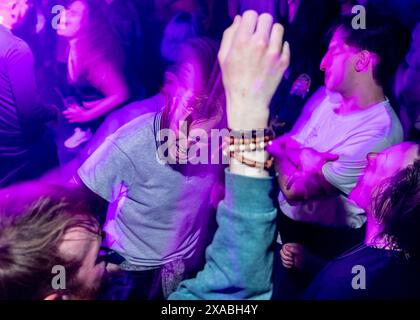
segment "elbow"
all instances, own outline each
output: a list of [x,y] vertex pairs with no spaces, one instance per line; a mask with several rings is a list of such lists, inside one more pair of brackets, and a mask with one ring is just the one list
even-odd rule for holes
[[114,97],[117,105],[120,106],[127,102],[129,100],[130,96],[130,95],[129,91],[127,87],[123,87],[115,93]]

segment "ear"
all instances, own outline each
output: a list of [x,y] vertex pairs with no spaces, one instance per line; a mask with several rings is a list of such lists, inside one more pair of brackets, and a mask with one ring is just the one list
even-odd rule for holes
[[368,70],[373,58],[372,53],[366,50],[364,50],[359,53],[356,61],[355,70],[358,72],[364,72]]

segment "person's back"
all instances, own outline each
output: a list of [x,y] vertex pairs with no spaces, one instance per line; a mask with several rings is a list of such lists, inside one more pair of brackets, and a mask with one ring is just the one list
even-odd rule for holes
[[17,181],[29,179],[35,177],[56,164],[55,148],[51,140],[42,142],[42,145],[50,149],[44,153],[54,156],[45,158],[45,164],[35,164],[33,152],[36,152],[44,136],[46,122],[54,118],[55,112],[40,104],[37,100],[36,84],[33,67],[33,55],[28,45],[22,40],[14,36],[9,29],[0,24],[0,153],[0,186],[5,186]]
[[401,252],[363,245],[336,259],[326,266],[316,278],[306,292],[302,298],[312,300],[342,300],[367,299],[371,300],[382,299],[420,299],[420,281],[419,264],[414,262],[409,262]]
[[0,95],[1,99],[0,108],[0,137],[1,141],[0,146],[0,156],[7,156],[18,155],[26,152],[24,137],[19,119],[18,109],[16,107],[15,97],[12,86],[10,77],[22,77],[23,75],[10,74],[10,66],[15,63],[14,59],[21,57],[31,58],[31,53],[29,48],[24,41],[14,36],[11,31],[0,25],[0,53]]
[[1,99],[0,108],[0,156],[10,156],[23,154],[27,150],[26,145],[25,137],[22,126],[22,119],[20,117],[17,98],[22,98],[27,98],[15,91],[21,89],[14,86],[14,82],[21,78],[31,76],[27,74],[16,74],[14,68],[16,63],[31,63],[32,59],[32,54],[30,48],[24,41],[13,35],[11,31],[0,25],[0,95]]

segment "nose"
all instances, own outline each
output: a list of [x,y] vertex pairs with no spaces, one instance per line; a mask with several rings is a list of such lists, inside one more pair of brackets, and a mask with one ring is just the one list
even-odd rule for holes
[[329,53],[327,52],[324,56],[321,61],[320,68],[321,71],[325,72],[326,70],[327,65],[329,57]]

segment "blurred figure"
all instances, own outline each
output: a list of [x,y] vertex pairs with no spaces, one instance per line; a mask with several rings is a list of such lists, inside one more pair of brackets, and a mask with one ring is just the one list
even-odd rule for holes
[[411,30],[415,28],[417,24],[420,20],[420,1],[406,0],[359,0],[360,4],[364,5],[366,7],[368,12],[374,12],[377,14],[387,15],[391,15],[406,27]]
[[180,49],[183,44],[189,39],[194,38],[200,36],[203,32],[203,28],[199,17],[195,15],[186,12],[182,12],[175,15],[169,22],[165,28],[163,37],[161,45],[161,57],[165,60],[166,64],[171,64],[177,62],[179,59]]
[[143,44],[140,18],[136,8],[132,0],[105,0],[106,6],[105,10],[111,26],[118,36],[124,50],[125,62],[125,73],[128,85],[130,88],[130,95],[132,99],[140,99],[144,97],[144,90],[143,85],[141,82],[146,80],[142,74],[142,64],[146,63],[143,56]]
[[411,140],[420,141],[420,71],[420,23],[413,33],[410,51],[399,67],[395,82],[395,94],[400,105],[400,114],[404,128],[405,138]]
[[290,131],[300,115],[304,105],[308,98],[322,85],[323,79],[319,67],[323,54],[326,50],[325,35],[339,14],[339,8],[336,1],[306,0],[279,0],[278,5],[278,19],[285,29],[285,39],[290,43],[292,59],[289,68],[286,73],[285,78],[280,85],[271,103],[271,119],[276,123],[285,123],[284,127],[278,130],[278,134]]
[[230,1],[226,0],[207,0],[208,8],[208,14],[205,20],[205,27],[207,36],[220,41],[222,38],[224,31],[228,28],[232,21],[231,17],[229,15],[229,7]]
[[354,6],[360,4],[358,0],[338,0],[340,7],[340,12],[341,16],[347,16],[352,14],[352,10]]
[[90,139],[91,135],[90,131],[94,131],[108,113],[124,104],[129,98],[129,90],[124,75],[124,53],[116,36],[108,22],[100,4],[94,0],[76,0],[71,2],[64,16],[61,17],[57,32],[61,36],[68,39],[70,48],[68,59],[68,78],[74,90],[74,98],[66,105],[67,109],[63,113],[69,122],[83,124],[84,131],[79,128],[75,129],[74,135],[65,141],[65,147],[70,148],[76,148],[82,143]]
[[197,0],[180,0],[166,2],[165,11],[174,13],[166,24],[161,45],[161,55],[167,64],[177,62],[180,50],[180,46],[189,39],[201,36],[204,34],[204,23],[206,12],[206,7]]
[[[166,104],[163,111],[138,117],[121,128],[101,145],[79,169],[78,175],[84,186],[110,203],[105,225],[107,234],[106,243],[116,258],[113,263],[120,272],[111,279],[104,293],[105,299],[162,299],[170,294],[182,279],[190,276],[196,266],[196,257],[203,248],[198,248],[200,234],[204,232],[211,207],[209,201],[211,191],[218,178],[221,167],[203,164],[191,165],[198,153],[191,152],[201,144],[208,144],[208,140],[197,140],[197,129],[208,134],[223,118],[222,95],[213,96],[214,89],[212,73],[217,54],[217,45],[210,40],[198,38],[188,41],[182,48],[179,63],[166,74],[166,83],[164,91],[167,95]],[[174,140],[167,135],[168,131],[174,133]],[[183,131],[183,122],[188,127]]]
[[32,53],[28,45],[22,40],[14,36],[11,32],[12,28],[22,23],[25,19],[28,8],[27,0],[8,0],[0,2],[0,56],[2,63],[0,67],[0,188],[19,181],[37,178],[45,172],[58,164],[55,144],[46,126],[47,122],[56,119],[57,113],[56,109],[44,106],[39,101],[34,71],[34,61]]
[[257,0],[228,0],[228,8],[231,19],[234,19],[236,15],[242,15],[246,11],[253,10],[260,14],[265,13],[269,13],[274,19],[278,19],[278,4],[279,0],[267,0],[263,1]]

